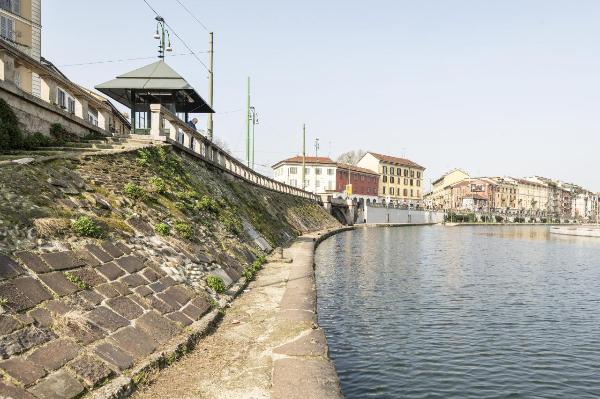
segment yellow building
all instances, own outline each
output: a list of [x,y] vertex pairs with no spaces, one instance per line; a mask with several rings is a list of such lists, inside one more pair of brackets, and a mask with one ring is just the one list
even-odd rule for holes
[[357,166],[374,171],[380,175],[378,196],[389,203],[421,205],[423,198],[423,185],[425,168],[410,160],[371,152],[367,152],[357,164]]
[[427,194],[428,201],[428,208],[435,209],[449,209],[452,207],[451,188],[454,184],[470,178],[469,174],[463,170],[459,169],[453,169],[435,180],[432,184],[432,191]]

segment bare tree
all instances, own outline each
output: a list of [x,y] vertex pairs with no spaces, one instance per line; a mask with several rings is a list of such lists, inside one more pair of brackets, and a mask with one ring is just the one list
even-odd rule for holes
[[346,152],[341,154],[337,159],[338,162],[343,163],[354,165],[356,165],[360,160],[366,153],[366,151],[359,149],[360,150],[355,150]]

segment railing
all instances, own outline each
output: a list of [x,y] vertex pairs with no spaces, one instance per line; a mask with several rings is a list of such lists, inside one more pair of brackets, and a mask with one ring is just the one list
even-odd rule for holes
[[216,145],[199,132],[193,129],[171,112],[159,104],[154,104],[149,106],[151,111],[151,121],[150,138],[167,142],[204,161],[250,183],[270,190],[293,195],[312,200],[316,202],[321,202],[320,196],[304,190],[279,182],[258,173],[250,168]]

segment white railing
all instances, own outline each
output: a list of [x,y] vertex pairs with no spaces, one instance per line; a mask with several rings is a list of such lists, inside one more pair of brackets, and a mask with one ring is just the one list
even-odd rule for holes
[[221,148],[210,141],[203,135],[189,126],[166,108],[158,104],[154,104],[149,106],[151,111],[151,126],[149,138],[168,142],[174,146],[183,150],[190,154],[231,174],[255,185],[271,190],[313,200],[317,202],[321,202],[320,196],[312,193],[274,180],[259,173],[248,167]]

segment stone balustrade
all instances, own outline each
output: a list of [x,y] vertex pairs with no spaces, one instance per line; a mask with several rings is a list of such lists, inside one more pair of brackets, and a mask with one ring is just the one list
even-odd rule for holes
[[274,180],[259,173],[248,167],[221,148],[209,140],[200,132],[193,129],[174,114],[160,104],[150,104],[151,120],[150,139],[155,140],[165,141],[186,152],[235,176],[253,184],[272,190],[305,198],[320,202],[320,196],[312,193]]

